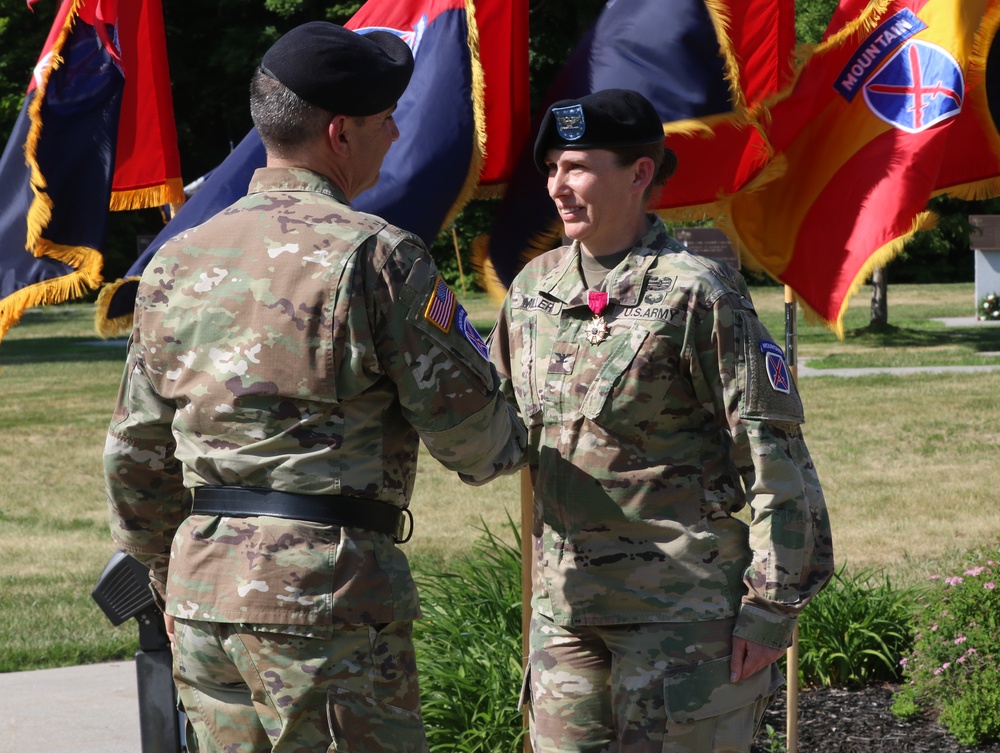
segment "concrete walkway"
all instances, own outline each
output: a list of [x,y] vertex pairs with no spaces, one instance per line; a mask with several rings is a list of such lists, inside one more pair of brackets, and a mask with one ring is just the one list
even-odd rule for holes
[[111,663],[12,673],[0,673],[0,752],[9,753],[33,751],[39,753],[141,753],[141,747],[135,662]]

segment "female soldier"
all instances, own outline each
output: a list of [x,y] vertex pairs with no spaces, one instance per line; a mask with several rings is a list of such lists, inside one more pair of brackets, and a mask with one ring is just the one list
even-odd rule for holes
[[[781,351],[758,319],[744,281],[732,267],[691,254],[668,234],[662,220],[646,211],[652,191],[674,172],[676,157],[663,146],[662,123],[650,103],[635,91],[609,90],[555,103],[545,114],[533,152],[571,243],[534,258],[514,280],[491,339],[491,355],[529,430],[534,493],[534,574],[528,676],[535,752],[748,751],[767,701],[783,680],[774,663],[789,644],[797,614],[825,583],[833,569],[832,544],[824,498],[799,427],[803,420],[801,403]],[[749,504],[752,510],[750,527],[733,515]]]

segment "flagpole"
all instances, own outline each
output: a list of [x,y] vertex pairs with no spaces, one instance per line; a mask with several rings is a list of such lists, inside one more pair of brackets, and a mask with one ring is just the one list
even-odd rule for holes
[[[798,753],[798,697],[799,693],[798,680],[799,649],[798,640],[798,627],[796,622],[792,635],[792,641],[786,655],[787,684],[786,707],[786,753]],[[797,325],[795,292],[786,284],[784,288],[785,316],[785,347],[786,359],[793,378],[797,384]]]
[[[533,520],[533,486],[529,467],[524,467],[520,473],[521,513],[521,577],[522,599],[522,669],[526,669],[529,658],[529,643],[531,590],[533,567],[533,540],[532,536]],[[523,726],[526,731],[529,726],[529,704],[525,703],[522,709]],[[529,734],[525,734],[523,741],[523,753],[533,753]]]
[[451,229],[454,245],[458,269],[463,295],[466,295],[466,285],[463,270],[458,240],[456,231],[454,225],[453,225]]

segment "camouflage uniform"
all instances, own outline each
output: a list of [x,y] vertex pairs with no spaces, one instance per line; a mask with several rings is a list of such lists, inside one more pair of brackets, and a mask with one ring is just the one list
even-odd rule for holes
[[[571,729],[578,720],[570,696],[582,686],[607,696],[594,725],[614,728],[623,750],[731,750],[726,747],[689,747],[677,737],[684,725],[757,704],[781,683],[776,669],[730,685],[728,657],[733,634],[776,649],[787,647],[798,610],[824,585],[833,568],[830,528],[822,491],[800,431],[802,407],[780,352],[758,319],[743,279],[730,267],[692,255],[668,235],[662,222],[653,216],[653,226],[599,287],[610,295],[603,316],[609,331],[605,341],[591,345],[584,332],[593,320],[576,244],[548,252],[529,263],[513,282],[491,340],[491,356],[529,429],[529,461],[535,477],[533,606],[535,624],[530,665],[536,750],[615,750]],[[559,656],[572,641],[591,641],[599,633],[607,646],[596,675],[587,675],[597,659]],[[631,654],[612,651],[611,626],[626,631],[646,625],[648,634],[635,639]],[[643,715],[643,736],[652,746],[626,746],[631,714]],[[638,659],[638,679],[627,679],[617,664]],[[750,528],[732,515],[749,503],[754,514]],[[653,688],[654,697],[626,698],[638,686]],[[710,626],[720,626],[725,640],[709,639]]]
[[[368,730],[352,723],[351,751],[424,749],[408,623],[419,616],[418,598],[406,558],[391,536],[366,529],[268,517],[190,516],[190,489],[204,485],[260,487],[311,495],[334,494],[407,506],[412,492],[420,439],[437,460],[475,484],[516,468],[523,460],[525,431],[504,398],[482,342],[418,239],[373,216],[353,211],[341,191],[320,175],[301,169],[264,168],[255,172],[248,195],[215,217],[165,244],[148,265],[139,286],[124,379],[103,455],[115,544],[151,567],[154,586],[189,638],[178,642],[183,676],[210,675],[228,661],[246,671],[245,661],[224,657],[237,624],[267,643],[250,661],[279,680],[300,657],[332,655],[320,673],[300,665],[296,677],[327,678],[346,693],[388,678],[399,691],[362,695],[358,706],[383,704],[412,716],[394,749],[366,743]],[[219,749],[241,742],[240,751],[270,750],[283,735],[265,712],[255,721],[247,694],[245,719],[234,727],[210,724],[215,711],[204,710],[198,732]],[[393,661],[387,663],[377,638],[392,624]],[[195,634],[215,634],[214,648],[191,652]],[[182,699],[196,717],[199,709],[179,676]],[[355,650],[359,626],[370,657],[363,661]],[[313,692],[290,684],[278,706],[286,707],[296,692]],[[336,693],[324,686],[331,699],[330,720],[342,714]],[[310,641],[326,642],[322,652],[306,647]],[[354,684],[334,680],[350,674]]]

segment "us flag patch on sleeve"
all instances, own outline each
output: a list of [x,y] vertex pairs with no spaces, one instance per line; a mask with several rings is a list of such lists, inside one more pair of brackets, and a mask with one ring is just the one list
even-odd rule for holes
[[438,276],[433,293],[428,303],[424,314],[425,318],[446,333],[450,330],[454,317],[456,306],[456,300],[455,296],[441,276]]

